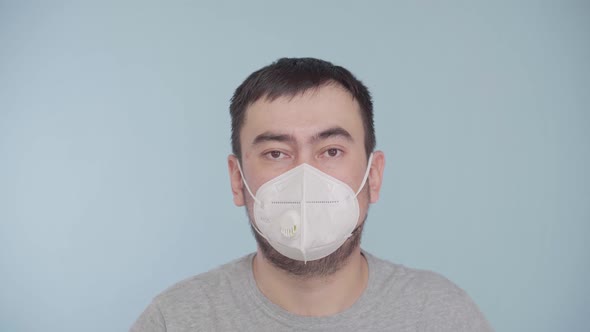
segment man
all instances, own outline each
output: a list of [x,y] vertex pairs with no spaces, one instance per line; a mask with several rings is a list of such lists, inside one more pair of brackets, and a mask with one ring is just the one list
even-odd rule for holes
[[360,240],[369,205],[378,201],[385,161],[383,152],[375,150],[372,102],[368,89],[346,69],[321,60],[309,58],[293,59],[284,58],[251,74],[235,91],[230,105],[233,154],[227,158],[234,203],[245,208],[259,248],[256,252],[213,270],[178,283],[156,297],[132,327],[132,331],[473,331],[491,331],[490,326],[466,293],[443,277],[431,272],[415,270],[379,259],[360,249]]

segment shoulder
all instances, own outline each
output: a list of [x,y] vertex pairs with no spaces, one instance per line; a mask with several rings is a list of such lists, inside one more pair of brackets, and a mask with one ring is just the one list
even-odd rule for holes
[[160,307],[165,308],[173,305],[177,306],[185,303],[194,304],[196,299],[206,300],[209,294],[214,292],[218,293],[228,288],[239,287],[236,283],[244,282],[247,278],[247,273],[250,273],[250,267],[252,254],[237,259],[204,273],[199,274],[180,281],[171,286],[156,296],[154,300]]
[[[252,254],[250,254],[206,272],[180,281],[171,286],[156,296],[140,316],[131,329],[131,331],[163,331],[176,328],[180,329],[197,324],[201,326],[215,326],[220,318],[228,312],[235,311],[235,296],[240,290],[245,288],[248,281],[248,273],[251,273],[251,264]],[[194,330],[203,330],[194,326]]]
[[442,275],[432,271],[412,268],[400,264],[396,264],[386,260],[378,258],[366,252],[363,252],[369,263],[371,273],[375,274],[373,279],[378,283],[380,288],[387,287],[392,287],[397,292],[419,296],[430,296],[442,293],[453,293],[457,294],[464,293],[458,286]]
[[379,287],[385,295],[385,301],[391,301],[402,308],[408,316],[414,317],[416,323],[423,331],[492,331],[491,327],[474,302],[466,292],[457,285],[442,275],[432,271],[410,268],[399,264],[395,264],[369,255],[371,261],[375,271],[379,275],[375,277]]

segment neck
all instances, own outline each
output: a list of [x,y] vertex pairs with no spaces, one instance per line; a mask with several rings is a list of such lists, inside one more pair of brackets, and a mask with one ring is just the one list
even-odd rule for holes
[[304,316],[329,316],[345,310],[354,304],[366,288],[368,280],[368,265],[365,258],[358,247],[351,255],[340,269],[330,276],[308,278],[291,276],[288,272],[279,269],[274,266],[258,251],[253,261],[253,270],[256,283],[261,292],[273,303],[294,314]]

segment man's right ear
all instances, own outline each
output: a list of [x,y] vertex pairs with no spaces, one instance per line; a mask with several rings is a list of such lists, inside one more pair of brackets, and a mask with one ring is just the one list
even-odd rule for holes
[[234,204],[237,206],[245,206],[245,200],[243,188],[244,183],[243,183],[241,174],[238,165],[239,162],[237,157],[231,153],[228,157],[228,166],[230,181],[233,197]]

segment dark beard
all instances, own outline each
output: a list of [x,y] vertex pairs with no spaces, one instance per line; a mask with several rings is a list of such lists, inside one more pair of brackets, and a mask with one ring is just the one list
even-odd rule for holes
[[286,257],[273,248],[266,239],[263,238],[252,226],[253,221],[251,220],[251,228],[261,253],[272,265],[294,276],[301,278],[305,278],[326,277],[332,275],[340,269],[348,260],[352,254],[360,245],[363,227],[366,216],[364,221],[353,231],[351,236],[333,253],[320,259],[306,262],[296,260]]

